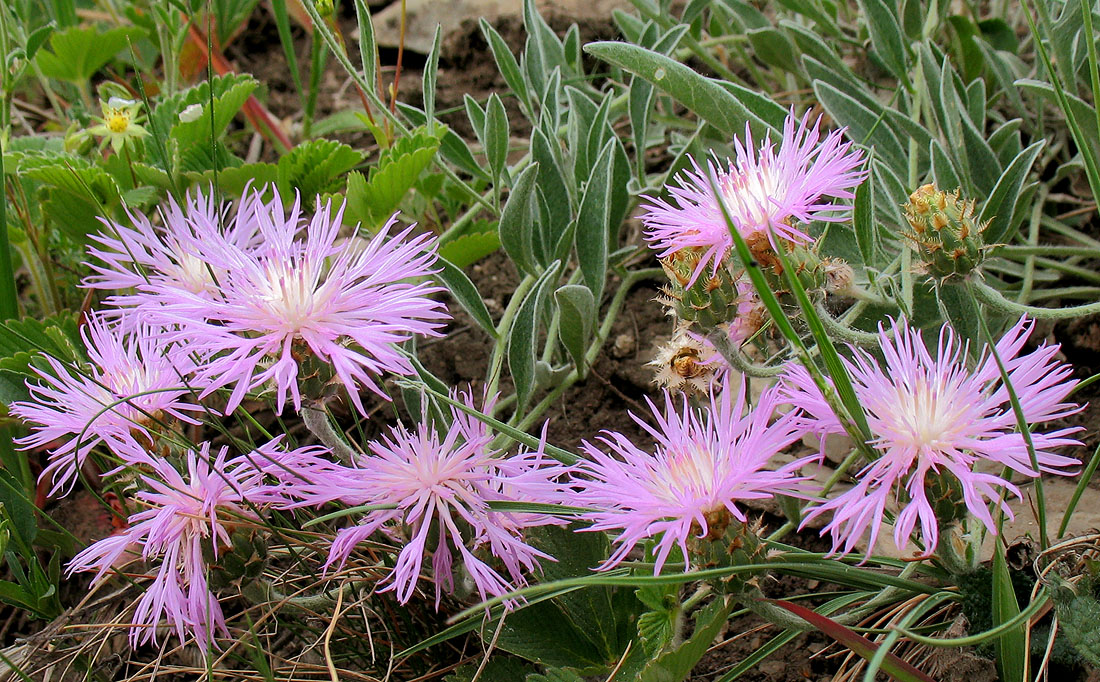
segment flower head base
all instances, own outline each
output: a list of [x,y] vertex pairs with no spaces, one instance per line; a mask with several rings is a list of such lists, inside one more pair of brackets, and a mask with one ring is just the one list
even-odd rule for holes
[[577,503],[597,510],[583,516],[594,523],[586,531],[620,530],[612,556],[599,569],[604,570],[616,567],[639,542],[657,536],[655,574],[659,572],[676,546],[688,557],[688,537],[720,537],[734,518],[743,523],[747,518],[738,504],[750,499],[766,499],[778,494],[804,496],[804,480],[797,471],[813,457],[795,460],[770,471],[769,460],[803,435],[794,413],[783,415],[770,424],[778,400],[776,390],[766,390],[750,413],[745,414],[746,389],[743,383],[735,398],[732,386],[712,395],[708,407],[701,411],[692,410],[685,399],[679,412],[666,391],[664,414],[650,403],[658,426],[653,428],[635,415],[634,420],[654,438],[656,451],[651,455],[617,432],[607,432],[598,439],[611,451],[610,455],[587,441],[583,447],[590,460],[578,465],[571,482],[577,490]]
[[181,379],[194,365],[174,347],[165,343],[163,330],[147,325],[138,325],[131,333],[100,315],[92,315],[81,333],[92,365],[85,371],[79,371],[52,357],[46,357],[50,372],[37,370],[43,381],[37,384],[28,383],[32,401],[12,403],[11,412],[32,425],[32,434],[17,440],[25,448],[46,447],[60,440],[49,452],[50,463],[42,473],[42,479],[52,478],[51,494],[70,489],[90,452],[102,442],[127,463],[151,461],[145,450],[151,443],[159,421],[168,418],[195,423],[186,413],[200,408],[184,400],[189,394]]
[[989,223],[979,223],[973,216],[975,203],[960,200],[958,191],[951,193],[938,190],[930,183],[914,191],[905,207],[906,218],[914,232],[903,235],[911,241],[929,274],[938,279],[963,278],[978,268],[983,261],[987,250],[982,235]]
[[187,474],[182,474],[163,459],[151,461],[152,475],[141,476],[148,489],[136,494],[149,507],[130,516],[128,529],[95,543],[72,559],[68,572],[96,571],[92,584],[100,583],[109,572],[139,557],[148,562],[159,560],[160,564],[152,583],[139,600],[133,616],[130,637],[132,647],[156,639],[156,626],[164,621],[173,626],[182,643],[189,632],[203,650],[212,644],[215,633],[228,634],[218,598],[210,590],[204,552],[217,556],[223,548],[231,544],[231,524],[225,515],[252,516],[245,503],[259,488],[259,478],[251,461],[277,457],[275,440],[246,457],[226,460],[227,448],[223,447],[213,458],[209,443],[204,443],[199,452],[189,451],[186,456]]
[[[421,423],[414,433],[399,425],[387,436],[369,444],[370,454],[360,457],[350,468],[317,457],[299,458],[285,464],[298,475],[279,475],[285,480],[279,493],[300,500],[291,506],[319,505],[337,500],[350,505],[379,505],[386,508],[368,512],[357,525],[340,531],[332,545],[327,565],[346,563],[355,546],[380,529],[404,541],[393,571],[383,581],[402,604],[410,599],[418,581],[426,552],[430,553],[437,606],[443,592],[454,593],[453,560],[456,551],[482,599],[506,594],[516,585],[524,585],[523,570],[530,571],[549,556],[525,543],[520,534],[526,528],[562,522],[543,514],[496,512],[488,504],[494,501],[561,503],[565,495],[556,480],[567,470],[537,450],[506,457],[489,447],[492,437],[482,422],[452,407],[453,424],[442,437],[432,425]],[[481,547],[504,564],[507,578],[475,553]],[[464,393],[462,400],[472,407],[471,397]]]
[[146,137],[149,133],[137,122],[140,117],[141,102],[128,100],[117,97],[112,97],[106,102],[101,102],[102,118],[95,117],[101,123],[89,129],[89,133],[103,138],[103,147],[109,142],[116,153],[121,153],[126,146],[134,146],[137,140]]
[[[848,553],[869,531],[868,556],[874,546],[888,502],[895,497],[906,498],[896,519],[894,538],[897,548],[903,548],[919,523],[926,551],[931,552],[937,547],[940,528],[954,519],[937,518],[934,507],[940,496],[929,490],[957,490],[966,508],[994,534],[997,527],[986,506],[994,501],[1011,517],[1011,511],[996,489],[1000,486],[1019,497],[1019,489],[998,474],[981,471],[984,462],[1033,478],[1042,472],[1067,475],[1078,460],[1052,453],[1053,448],[1080,443],[1065,436],[1080,429],[1068,428],[1045,433],[1031,431],[1039,472],[1032,467],[1027,445],[1017,428],[1017,422],[995,358],[986,353],[973,371],[966,367],[966,352],[948,326],[941,332],[935,358],[927,350],[920,333],[903,320],[893,323],[893,337],[880,329],[880,344],[886,363],[885,371],[871,355],[853,347],[854,359],[846,363],[859,403],[864,406],[879,457],[865,466],[852,489],[810,510],[807,520],[831,511],[834,519],[825,527],[833,536],[833,552]],[[1065,401],[1077,382],[1070,379],[1071,368],[1054,360],[1059,346],[1041,346],[1030,354],[1019,354],[1033,325],[1023,318],[995,345],[1029,425],[1068,416],[1082,408]],[[783,377],[785,398],[808,415],[806,427],[823,435],[842,432],[842,426],[802,366],[791,366]],[[935,477],[948,477],[946,484]]]
[[[820,118],[811,125],[809,113],[799,121],[791,112],[785,122],[782,140],[778,149],[767,139],[756,151],[748,125],[744,140],[735,139],[736,160],[730,160],[726,171],[720,168],[715,160],[707,161],[705,169],[692,159],[693,170],[685,171],[678,180],[678,186],[669,186],[673,201],[651,198],[643,219],[647,227],[646,238],[662,259],[685,248],[701,248],[704,252],[692,277],[698,277],[708,265],[717,273],[733,243],[719,201],[724,203],[737,230],[750,242],[757,242],[760,250],[770,244],[769,227],[780,240],[810,244],[811,237],[792,223],[816,220],[840,220],[837,212],[851,207],[824,201],[826,197],[848,199],[853,197],[852,190],[865,178],[862,153],[842,141],[843,130],[831,132],[821,140]],[[717,197],[711,188],[712,177],[718,189]]]

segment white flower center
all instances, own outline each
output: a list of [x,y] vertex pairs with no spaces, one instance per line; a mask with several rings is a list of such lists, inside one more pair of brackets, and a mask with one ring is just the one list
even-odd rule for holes
[[769,222],[769,218],[776,210],[776,205],[772,201],[772,197],[780,201],[786,190],[780,186],[779,178],[774,174],[766,160],[762,160],[760,167],[748,171],[736,170],[722,177],[720,185],[723,199],[732,216],[740,218],[741,224],[747,227],[761,227]]
[[298,330],[305,326],[314,316],[319,303],[317,290],[312,266],[304,262],[294,264],[279,260],[270,260],[265,265],[266,278],[260,285],[261,299],[266,310],[287,329]]
[[177,280],[187,291],[196,294],[215,289],[216,283],[211,273],[211,269],[206,262],[194,254],[183,251],[177,248],[175,254],[176,265],[175,272],[165,273]]
[[959,400],[955,387],[929,381],[927,377],[922,376],[917,378],[914,386],[896,385],[896,403],[887,414],[893,423],[888,425],[901,444],[917,448],[929,448],[936,449],[953,440],[966,408],[965,401]]
[[717,488],[713,456],[709,451],[698,445],[690,445],[679,451],[666,453],[666,464],[667,480],[656,482],[664,488],[662,493],[672,502],[684,493],[704,494]]

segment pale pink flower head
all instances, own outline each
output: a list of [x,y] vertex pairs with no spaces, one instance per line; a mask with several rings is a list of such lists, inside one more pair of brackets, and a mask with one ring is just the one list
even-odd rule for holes
[[160,422],[173,418],[190,423],[197,423],[187,413],[201,408],[187,400],[189,393],[183,378],[194,366],[177,348],[165,342],[163,329],[141,323],[128,330],[107,320],[101,314],[91,314],[81,332],[90,362],[89,367],[78,369],[50,356],[45,357],[50,370],[35,370],[41,377],[40,382],[27,382],[31,400],[10,404],[10,412],[31,425],[31,434],[16,440],[24,449],[49,447],[49,462],[41,476],[52,481],[51,494],[70,490],[89,453],[102,443],[127,463],[148,462],[144,447],[151,443],[151,432],[160,429]]
[[709,184],[712,176],[737,230],[746,238],[759,234],[767,238],[769,226],[779,238],[796,243],[810,243],[812,238],[793,222],[807,223],[813,220],[837,221],[850,206],[831,202],[831,198],[852,199],[852,191],[865,177],[863,153],[842,140],[844,129],[830,132],[821,140],[820,117],[811,126],[809,112],[799,121],[792,111],[786,119],[782,138],[777,149],[769,137],[756,151],[748,124],[744,140],[734,138],[736,158],[728,160],[727,169],[720,168],[717,159],[707,160],[705,168],[692,158],[693,170],[685,170],[669,189],[671,201],[651,197],[642,218],[646,226],[645,237],[661,259],[685,248],[705,249],[693,276],[697,278],[709,265],[716,272],[733,244],[719,202]]
[[[283,479],[282,493],[300,500],[292,506],[318,506],[335,500],[348,505],[381,505],[394,507],[367,512],[356,525],[337,532],[326,566],[344,565],[357,545],[379,530],[404,543],[392,572],[383,580],[384,591],[394,591],[399,603],[409,601],[419,580],[426,554],[431,554],[431,571],[437,606],[443,592],[454,592],[453,565],[456,552],[481,597],[501,596],[526,583],[523,573],[537,569],[539,560],[552,558],[525,542],[521,533],[528,527],[564,523],[545,514],[495,511],[490,502],[520,502],[561,503],[566,495],[558,481],[568,468],[546,457],[541,449],[508,456],[490,447],[493,436],[483,423],[453,407],[453,423],[442,436],[432,425],[421,422],[414,433],[401,425],[369,445],[370,454],[363,455],[349,467],[314,456],[285,460],[289,472],[277,475]],[[482,557],[487,553],[501,562],[506,576]],[[460,398],[473,407],[469,393]]]
[[365,411],[358,392],[362,386],[386,397],[374,377],[386,372],[409,375],[414,368],[395,346],[417,334],[439,335],[438,329],[449,318],[442,303],[431,297],[442,289],[427,281],[415,281],[433,273],[435,240],[429,235],[414,236],[410,227],[391,237],[394,219],[369,240],[348,239],[337,243],[343,208],[333,213],[331,205],[323,206],[303,225],[298,201],[286,216],[278,195],[270,204],[255,203],[254,217],[259,245],[250,249],[231,249],[217,257],[223,269],[216,294],[205,299],[189,292],[167,292],[159,298],[158,318],[178,328],[174,337],[202,359],[196,376],[206,395],[222,387],[232,387],[226,410],[234,410],[247,393],[271,384],[280,413],[288,399],[300,410],[303,363],[318,361],[345,386],[356,408]]
[[252,463],[257,458],[270,459],[278,456],[276,439],[247,456],[227,460],[227,447],[222,447],[214,457],[209,443],[204,443],[198,452],[190,451],[186,454],[186,472],[180,473],[165,459],[151,461],[152,473],[141,477],[146,489],[136,493],[137,500],[148,508],[129,516],[127,528],[86,548],[70,561],[67,572],[96,571],[92,582],[97,585],[112,572],[140,557],[149,565],[159,563],[153,579],[137,603],[132,619],[130,642],[133,647],[156,639],[157,626],[164,622],[173,627],[182,643],[189,633],[203,650],[215,644],[215,634],[229,635],[217,596],[209,588],[203,548],[213,551],[214,557],[231,542],[232,526],[243,519],[256,518],[248,505],[253,494],[259,490],[260,480]]
[[666,390],[664,413],[650,401],[657,427],[632,414],[633,419],[653,438],[654,453],[642,449],[618,432],[606,431],[598,438],[603,447],[584,442],[583,451],[590,458],[577,466],[570,483],[577,491],[575,504],[595,510],[581,517],[593,522],[588,531],[620,531],[613,541],[617,548],[599,570],[608,570],[621,563],[635,546],[649,538],[656,538],[655,573],[659,573],[672,550],[678,546],[687,558],[689,536],[708,537],[712,520],[732,517],[741,522],[748,521],[740,504],[749,499],[768,499],[778,494],[806,497],[805,478],[799,475],[800,468],[817,457],[801,458],[770,468],[772,458],[804,435],[794,412],[773,419],[779,396],[774,389],[765,390],[751,410],[746,410],[746,388],[743,382],[739,390],[727,385],[701,409],[691,408],[686,396],[678,408]]
[[[885,366],[862,349],[852,348],[853,359],[844,361],[874,439],[870,444],[881,455],[856,474],[856,484],[850,490],[809,510],[806,521],[831,511],[832,519],[825,529],[833,536],[833,553],[848,553],[867,535],[868,557],[875,545],[888,504],[895,500],[901,507],[895,521],[894,540],[899,550],[905,546],[919,523],[925,551],[931,554],[938,546],[939,524],[928,494],[929,476],[948,476],[959,485],[966,508],[994,534],[997,526],[987,506],[996,502],[1011,519],[1012,512],[997,490],[1000,486],[1020,498],[1020,489],[999,474],[1005,466],[1023,477],[1036,478],[1042,473],[1072,475],[1079,460],[1053,453],[1053,449],[1081,443],[1065,437],[1081,428],[1064,428],[1046,432],[1030,430],[1039,467],[1035,471],[995,359],[987,351],[973,370],[967,367],[967,349],[948,326],[942,328],[934,357],[918,332],[903,319],[892,323],[892,336],[880,327],[880,344]],[[1028,354],[1019,354],[1034,325],[1022,317],[996,345],[1029,426],[1073,414],[1083,408],[1066,400],[1077,382],[1071,379],[1072,368],[1056,360],[1058,345],[1043,345]],[[804,367],[792,364],[781,379],[786,400],[806,412],[806,427],[824,437],[844,430]]]
[[182,207],[173,198],[161,213],[163,228],[157,228],[145,215],[130,213],[128,225],[105,220],[106,232],[90,236],[99,245],[90,247],[87,252],[97,260],[86,264],[96,273],[84,279],[84,286],[96,289],[118,291],[133,289],[135,293],[117,293],[107,298],[107,302],[122,309],[133,309],[138,315],[125,315],[123,319],[141,319],[157,321],[161,306],[170,302],[178,306],[186,302],[193,315],[203,316],[203,302],[218,297],[219,287],[233,254],[250,251],[259,245],[259,216],[282,211],[282,205],[276,201],[264,204],[259,193],[246,192],[231,217],[229,206],[220,207],[215,203],[213,190],[207,193],[198,190],[188,195]]

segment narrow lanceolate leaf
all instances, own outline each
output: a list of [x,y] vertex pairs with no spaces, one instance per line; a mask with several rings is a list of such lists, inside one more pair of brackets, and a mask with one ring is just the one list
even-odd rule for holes
[[355,0],[356,17],[359,28],[359,45],[364,81],[373,87],[377,80],[377,50],[374,29],[370,11],[366,4],[365,0]]
[[537,345],[540,317],[544,307],[549,286],[555,280],[560,263],[556,260],[547,269],[532,288],[518,310],[509,338],[507,354],[508,363],[515,387],[518,401],[518,409],[522,409],[534,390],[537,354]]
[[495,326],[482,298],[476,287],[461,269],[442,257],[438,257],[437,261],[441,269],[437,274],[439,278],[462,307],[491,337],[496,337],[496,331]]
[[441,26],[437,24],[432,46],[424,70],[422,82],[425,111],[429,130],[434,129],[435,123],[434,117],[436,88],[441,41]]
[[[864,659],[869,661],[874,657],[879,645],[830,618],[798,604],[779,600],[765,600],[770,603],[786,610],[803,619],[822,632]],[[879,670],[902,682],[935,682],[932,678],[892,653],[887,653]]]
[[584,286],[570,284],[560,287],[554,294],[560,317],[559,337],[563,345],[570,354],[576,367],[583,375],[585,368],[584,356],[588,342],[593,330],[597,312],[595,299],[591,290]]
[[486,19],[482,18],[479,23],[480,28],[488,43],[498,69],[509,87],[516,95],[525,112],[530,114],[530,100],[526,84],[518,63],[507,44],[497,31]]
[[814,83],[815,93],[829,114],[840,124],[849,127],[848,137],[859,143],[874,147],[877,157],[885,162],[898,172],[908,172],[908,156],[894,132],[883,122],[884,114],[877,114],[843,91],[825,82],[819,81]]
[[519,175],[504,206],[499,223],[500,242],[505,251],[520,271],[529,274],[537,274],[536,262],[533,249],[533,235],[535,227],[535,197],[534,188],[539,165],[534,162]]
[[1000,177],[989,197],[983,204],[979,219],[982,224],[989,219],[990,223],[983,236],[986,243],[991,244],[1007,241],[1011,236],[1008,232],[1011,226],[1015,203],[1028,174],[1044,145],[1045,141],[1039,140],[1020,152]]
[[606,276],[608,256],[608,224],[610,216],[614,140],[609,140],[600,152],[582,198],[577,220],[575,239],[579,266],[585,283],[598,302],[601,297]]
[[892,2],[888,5],[884,0],[859,0],[867,22],[873,48],[893,75],[908,86],[908,57],[902,32]]
[[876,267],[880,249],[877,224],[875,220],[874,207],[874,183],[869,179],[859,186],[855,193],[853,216],[853,225],[857,243],[865,266]]
[[706,121],[729,136],[743,134],[746,121],[753,125],[754,134],[763,135],[771,127],[717,81],[703,76],[690,68],[670,58],[647,49],[621,42],[596,42],[585,46],[585,51],[598,58],[644,79],[672,97]]
[[[995,641],[996,662],[1000,680],[1020,682],[1030,679],[1026,667],[1027,640],[1025,628],[1026,624],[1008,631]],[[996,626],[1009,621],[1020,612],[1004,553],[1003,544],[996,542],[993,560],[992,606],[992,625]]]
[[497,94],[493,93],[488,100],[486,112],[484,145],[491,172],[495,181],[501,177],[506,165],[508,149],[509,133],[509,126],[506,112],[503,103]]

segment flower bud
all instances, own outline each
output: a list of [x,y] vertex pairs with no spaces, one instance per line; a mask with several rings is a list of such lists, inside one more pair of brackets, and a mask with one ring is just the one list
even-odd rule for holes
[[711,273],[703,272],[692,280],[703,251],[699,249],[683,249],[661,260],[671,286],[665,289],[663,301],[672,308],[679,319],[698,323],[701,329],[708,331],[720,324],[731,322],[737,315],[740,296],[736,279],[727,267],[720,267]]
[[984,258],[986,247],[981,235],[989,223],[979,224],[973,216],[975,202],[960,200],[958,191],[948,193],[938,189],[932,184],[926,184],[912,193],[909,201],[904,207],[907,220],[913,231],[904,235],[911,241],[928,273],[937,279],[964,278],[979,267]]

